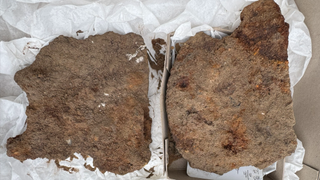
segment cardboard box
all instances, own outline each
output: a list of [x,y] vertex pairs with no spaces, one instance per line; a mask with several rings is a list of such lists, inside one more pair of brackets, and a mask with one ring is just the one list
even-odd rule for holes
[[[294,91],[294,107],[296,122],[295,130],[298,137],[303,143],[306,150],[305,158],[304,160],[305,166],[301,171],[297,173],[302,180],[306,180],[313,179],[311,180],[319,179],[320,159],[319,151],[320,153],[320,130],[320,122],[318,118],[320,117],[320,111],[318,110],[320,105],[320,94],[317,92],[320,91],[320,62],[319,64],[320,57],[320,53],[318,50],[320,47],[320,31],[319,33],[320,22],[318,19],[320,16],[320,0],[295,0],[300,10],[306,16],[305,22],[307,25],[311,34],[313,50],[313,57],[304,76],[295,87]],[[177,179],[192,180],[197,178],[191,178],[187,176],[186,171],[187,163],[184,159],[180,159],[172,164],[166,172],[168,173],[171,178]],[[283,172],[283,161],[279,160],[277,167],[277,171],[263,178],[265,179],[281,180]]]
[[[312,41],[312,58],[304,76],[295,87],[293,99],[294,103],[294,109],[296,124],[294,128],[298,138],[301,140],[306,151],[304,159],[304,167],[301,171],[297,173],[301,180],[319,180],[320,160],[320,120],[319,122],[320,114],[319,108],[320,106],[320,52],[320,23],[319,19],[320,15],[320,0],[295,0],[296,3],[299,9],[305,16],[305,22],[309,29]],[[175,179],[195,180],[196,178],[187,177],[186,171],[187,163],[183,158],[173,163],[168,170],[169,177]],[[265,180],[283,180],[283,160],[280,160],[277,164],[277,170],[274,172],[264,177]]]
[[[304,75],[294,89],[294,95],[293,99],[296,124],[294,128],[298,138],[301,140],[306,151],[305,153],[304,162],[305,166],[301,171],[297,173],[301,180],[315,179],[308,175],[319,173],[320,167],[320,137],[320,120],[319,122],[320,113],[319,109],[320,103],[320,80],[319,76],[320,72],[320,66],[319,62],[320,58],[320,32],[319,34],[320,23],[319,19],[320,15],[320,0],[295,0],[296,3],[299,9],[305,16],[305,22],[310,32],[312,43],[312,58]],[[310,173],[305,173],[306,170]]]

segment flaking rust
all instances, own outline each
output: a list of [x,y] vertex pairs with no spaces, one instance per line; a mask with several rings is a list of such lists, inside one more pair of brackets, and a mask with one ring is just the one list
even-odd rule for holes
[[[94,165],[103,173],[107,171],[119,174],[124,174],[140,169],[149,162],[151,154],[149,147],[151,140],[151,118],[149,117],[148,80],[149,73],[147,51],[144,47],[144,41],[141,36],[131,33],[124,35],[109,32],[103,35],[91,36],[84,40],[78,40],[73,38],[60,36],[53,41],[47,46],[41,49],[34,63],[28,67],[18,72],[15,76],[15,80],[27,94],[30,104],[27,109],[27,129],[22,135],[8,139],[7,148],[7,154],[21,161],[28,159],[44,158],[53,159],[65,159],[71,156],[76,152],[84,156],[92,156]],[[128,53],[136,55],[130,59],[126,56]]]
[[295,123],[292,106],[287,56],[288,38],[288,24],[284,22],[284,19],[277,4],[271,0],[260,0],[244,8],[241,14],[241,24],[230,36],[219,39],[214,39],[203,33],[198,33],[182,45],[172,69],[168,84],[166,100],[169,126],[178,150],[189,162],[192,167],[215,173],[222,174],[239,167],[252,165],[262,169],[294,152],[297,143],[293,127]]

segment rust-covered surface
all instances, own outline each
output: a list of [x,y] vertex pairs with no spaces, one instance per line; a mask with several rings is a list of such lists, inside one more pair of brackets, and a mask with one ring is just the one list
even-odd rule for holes
[[[27,108],[27,129],[23,134],[8,140],[7,149],[7,154],[22,161],[27,159],[44,158],[59,160],[63,160],[71,156],[76,152],[81,154],[85,159],[88,155],[94,159],[93,164],[103,172],[108,171],[118,174],[124,174],[140,169],[149,162],[151,154],[149,148],[151,141],[151,119],[149,115],[148,85],[149,73],[147,51],[141,36],[134,34],[121,35],[111,32],[102,35],[92,36],[84,40],[77,40],[73,38],[60,36],[41,50],[33,64],[15,74],[15,80],[26,93],[30,104]],[[135,53],[136,57],[129,56]]]
[[284,22],[284,19],[277,4],[271,0],[261,0],[246,7],[241,14],[241,24],[231,35],[220,40],[214,39],[203,33],[199,33],[192,37],[181,47],[174,64],[169,78],[166,101],[170,129],[176,144],[177,148],[184,158],[188,160],[192,167],[215,173],[222,174],[238,167],[252,165],[262,169],[294,152],[297,143],[293,127],[295,123],[290,88],[290,81],[288,73],[287,49],[288,45],[288,24]]

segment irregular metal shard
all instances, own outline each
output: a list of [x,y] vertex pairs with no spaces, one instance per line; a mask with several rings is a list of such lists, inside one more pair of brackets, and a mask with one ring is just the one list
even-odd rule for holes
[[290,92],[290,82],[288,71],[287,51],[288,43],[288,24],[284,22],[284,19],[277,4],[272,0],[260,0],[244,8],[241,14],[241,24],[230,36],[219,39],[214,39],[203,33],[199,33],[189,39],[181,48],[174,63],[168,83],[166,102],[170,130],[176,143],[176,147],[183,157],[188,160],[192,167],[215,173],[222,174],[238,167],[252,165],[261,169],[294,152],[297,143],[293,127],[295,123]]
[[43,158],[63,160],[71,156],[76,152],[81,154],[85,159],[88,154],[94,159],[94,166],[99,168],[103,173],[107,171],[119,174],[124,174],[140,169],[149,162],[151,154],[149,147],[151,140],[151,119],[149,115],[148,84],[149,78],[148,57],[143,38],[133,33],[122,35],[111,32],[102,35],[92,36],[84,40],[79,40],[72,38],[60,36],[41,50],[33,64],[15,74],[15,80],[27,94],[30,104],[27,109],[27,129],[23,134],[8,140],[8,155],[16,158],[22,161],[28,159]]

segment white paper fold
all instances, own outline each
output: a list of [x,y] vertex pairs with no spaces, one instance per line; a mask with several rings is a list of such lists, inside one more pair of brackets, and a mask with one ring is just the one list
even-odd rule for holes
[[305,150],[300,140],[297,140],[298,143],[295,151],[292,155],[285,158],[284,161],[284,168],[283,166],[284,172],[290,172],[288,173],[284,173],[283,176],[283,180],[299,180],[299,178],[295,173],[303,168],[303,161],[305,153]]
[[[142,179],[150,174],[142,170],[133,172],[123,176],[117,176],[112,173],[103,174],[98,171],[93,172],[81,168],[78,173],[70,173],[56,168],[54,162],[47,163],[46,159],[27,160],[22,163],[17,160],[7,156],[5,146],[7,139],[22,133],[26,128],[25,124],[26,118],[25,111],[28,104],[27,97],[13,81],[14,73],[32,63],[40,49],[59,35],[70,36],[81,40],[91,35],[102,34],[108,31],[124,34],[131,32],[141,34],[151,55],[155,54],[150,39],[157,38],[166,39],[166,34],[177,30],[174,38],[181,39],[191,36],[200,31],[209,31],[216,36],[224,36],[210,27],[219,27],[234,30],[240,23],[239,17],[241,9],[252,1],[246,0],[179,0],[175,1],[157,0],[108,0],[104,1],[96,0],[92,1],[82,0],[21,0],[17,1],[3,0],[0,3],[0,50],[0,167],[0,176],[4,179],[122,179]],[[289,46],[290,75],[292,88],[299,81],[306,69],[311,57],[311,40],[308,30],[303,22],[304,18],[297,8],[293,0],[275,0],[281,7],[282,12],[290,25]],[[151,70],[149,83],[150,115],[153,119],[152,130],[152,142],[150,146],[152,153],[151,160],[144,168],[148,170],[154,166],[155,173],[151,178],[160,178],[163,168],[161,159],[163,155],[161,136],[161,126],[159,102],[159,93],[157,89],[158,81],[162,74]],[[86,160],[77,161],[77,167]],[[152,73],[155,78],[151,80]],[[79,33],[79,29],[84,33]]]

